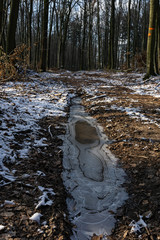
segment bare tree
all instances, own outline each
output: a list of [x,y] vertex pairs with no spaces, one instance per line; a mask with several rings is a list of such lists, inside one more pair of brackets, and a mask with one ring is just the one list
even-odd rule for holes
[[44,71],[46,71],[47,61],[47,35],[48,31],[47,33],[48,29],[48,14],[49,4],[49,0],[44,0],[44,5],[43,20],[43,25],[42,40],[42,47],[41,62],[41,69]]
[[131,4],[131,0],[129,0],[128,3],[128,19],[127,34],[127,68],[130,68],[130,33],[131,29],[130,31],[131,25],[131,9],[130,8]]
[[2,33],[3,19],[3,4],[4,4],[3,0],[0,0],[0,47],[2,43]]
[[108,64],[108,68],[110,69],[113,69],[114,67],[114,38],[115,22],[115,0],[111,0],[111,10],[110,25],[110,33],[109,48]]
[[15,37],[16,30],[17,24],[17,20],[18,16],[19,6],[20,0],[12,0],[11,3],[11,9],[10,13],[8,29],[7,42],[7,52],[8,54],[11,53],[16,46]]
[[154,56],[155,40],[155,30],[156,18],[155,18],[158,5],[158,0],[150,0],[150,7],[149,24],[148,38],[147,47],[147,73],[145,77],[149,77],[151,75],[155,75],[154,63]]

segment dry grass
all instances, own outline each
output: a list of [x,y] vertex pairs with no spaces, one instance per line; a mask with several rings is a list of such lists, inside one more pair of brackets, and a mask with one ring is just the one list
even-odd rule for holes
[[10,55],[7,55],[1,47],[0,50],[0,82],[2,82],[10,80],[15,80],[24,77],[26,73],[28,58],[28,49],[25,44],[24,44],[17,47],[16,47]]

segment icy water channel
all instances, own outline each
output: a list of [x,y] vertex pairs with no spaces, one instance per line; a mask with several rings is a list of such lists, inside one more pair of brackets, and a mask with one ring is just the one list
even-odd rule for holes
[[76,98],[72,100],[72,105],[70,111],[70,115],[67,128],[67,132],[64,141],[64,154],[63,165],[64,167],[63,178],[67,191],[71,194],[72,198],[67,198],[67,203],[71,221],[76,226],[73,230],[73,235],[70,239],[77,240],[85,240],[90,239],[94,234],[99,235],[103,234],[103,239],[107,239],[107,235],[109,235],[115,223],[114,215],[109,212],[111,211],[116,212],[117,208],[121,206],[127,198],[127,194],[121,185],[124,181],[125,174],[123,170],[117,166],[117,160],[107,147],[107,136],[102,132],[102,128],[97,124],[95,120],[88,115],[81,104],[81,99]]

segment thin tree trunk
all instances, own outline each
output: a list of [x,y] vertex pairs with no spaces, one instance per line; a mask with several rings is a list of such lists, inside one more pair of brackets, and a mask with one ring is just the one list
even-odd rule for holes
[[28,35],[29,39],[28,40],[30,49],[29,52],[29,60],[31,65],[32,57],[32,28],[31,23],[32,25],[32,20],[33,6],[33,0],[30,0],[30,4],[29,19],[29,24],[28,31],[29,35],[28,33],[29,37]]
[[[56,23],[57,37],[57,66],[58,70],[60,67],[60,60],[61,46],[62,32],[62,26],[63,18],[61,15],[60,19],[60,23],[59,22],[58,13],[56,13]],[[58,25],[60,24],[60,26]]]
[[131,0],[129,0],[128,3],[128,21],[127,36],[128,36],[127,39],[128,37],[127,42],[127,68],[130,68],[130,28],[131,22],[130,24],[131,20],[131,9],[130,11]]
[[47,61],[47,37],[48,33],[47,35],[48,25],[48,14],[49,4],[49,0],[44,0],[44,8],[43,23],[42,41],[42,48],[41,63],[41,69],[44,71],[46,71]]
[[55,7],[55,2],[54,0],[54,5],[52,11],[50,22],[49,33],[48,48],[48,70],[50,67],[50,59],[51,45],[51,38],[52,34],[53,20],[54,13]]
[[112,0],[111,5],[111,12],[110,27],[110,37],[109,48],[109,52],[108,67],[110,69],[114,69],[114,36],[115,20],[115,0]]
[[107,3],[105,3],[105,30],[104,43],[103,50],[104,66],[107,67],[108,65],[109,52],[108,50],[109,44],[109,40],[108,42],[109,38],[109,18],[108,14],[109,16],[108,12]]
[[89,28],[88,43],[88,69],[90,70],[92,67],[92,54],[93,56],[92,51],[93,51],[92,48],[92,27],[93,23],[92,20],[93,22],[92,16],[93,18],[93,7],[91,3],[91,0],[89,0]]
[[72,8],[71,5],[72,5],[72,0],[71,1],[71,2],[69,2],[68,6],[69,10],[68,15],[67,13],[66,18],[64,22],[63,36],[62,43],[62,66],[64,69],[65,65],[65,55],[66,43],[68,28],[70,16]]
[[144,1],[144,7],[143,18],[144,18],[143,22],[143,26],[142,41],[142,52],[146,51],[146,48],[147,39],[146,35],[147,37],[146,28],[147,30],[146,25],[147,25],[146,22],[146,1]]
[[101,43],[100,28],[100,13],[99,4],[99,0],[97,0],[97,25],[98,39],[98,67],[100,70],[101,66]]
[[87,18],[87,2],[88,1],[84,0],[84,10],[83,25],[83,34],[82,43],[82,47],[81,62],[81,69],[84,70],[86,68],[85,63],[85,50],[86,36],[86,32]]
[[134,18],[135,16],[135,21],[134,34],[133,49],[133,54],[135,55],[138,50],[139,52],[139,48],[138,44],[139,40],[138,36],[139,22],[140,16],[141,4],[141,0],[137,0],[136,8],[135,10],[135,14]]
[[40,17],[41,1],[43,0],[40,0],[39,5],[39,7],[37,7],[37,26],[36,37],[35,52],[34,68],[38,69],[40,66],[37,65],[39,65],[40,55],[39,57],[40,53],[39,55],[40,49],[40,41],[41,43],[40,34]]

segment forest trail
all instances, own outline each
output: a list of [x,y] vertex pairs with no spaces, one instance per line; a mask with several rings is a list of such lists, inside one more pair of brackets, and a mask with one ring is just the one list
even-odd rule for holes
[[[70,223],[65,200],[69,196],[65,189],[61,176],[63,172],[63,141],[66,131],[66,126],[72,98],[76,96],[81,97],[85,111],[101,125],[105,134],[109,138],[108,145],[109,150],[118,158],[118,165],[123,168],[127,175],[126,181],[124,185],[129,197],[123,206],[116,211],[110,211],[118,222],[108,239],[139,239],[139,234],[144,239],[160,239],[159,221],[159,208],[160,196],[159,192],[160,176],[160,101],[160,84],[158,76],[143,83],[143,74],[133,73],[109,73],[101,71],[89,72],[82,71],[78,72],[63,71],[51,73],[38,73],[30,72],[26,81],[10,82],[0,85],[0,100],[1,104],[0,113],[1,143],[0,182],[1,186],[0,215],[0,239],[70,239],[71,231],[74,226]],[[102,239],[102,236],[93,236],[92,240]],[[136,226],[141,230],[136,232]]]

